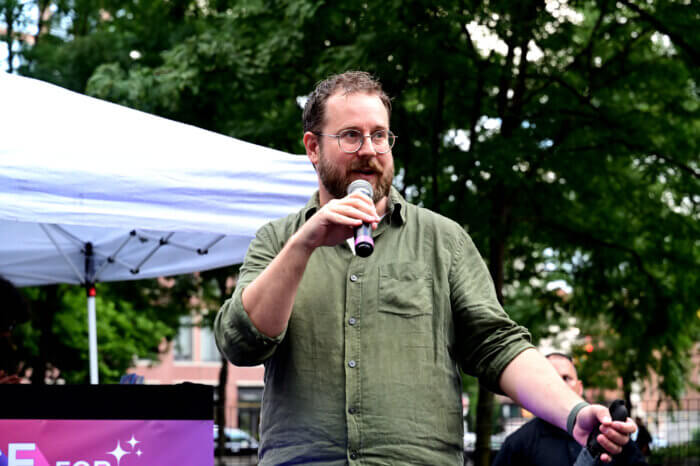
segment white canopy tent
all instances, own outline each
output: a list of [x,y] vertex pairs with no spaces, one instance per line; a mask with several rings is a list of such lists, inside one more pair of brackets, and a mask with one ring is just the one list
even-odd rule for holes
[[[87,288],[98,281],[128,280],[180,274],[240,263],[256,230],[266,221],[285,215],[302,207],[317,185],[314,170],[306,157],[286,154],[72,92],[37,80],[0,73],[0,260],[0,274],[18,286],[64,283],[84,284]],[[94,299],[88,298],[91,383],[97,383],[97,356]]]

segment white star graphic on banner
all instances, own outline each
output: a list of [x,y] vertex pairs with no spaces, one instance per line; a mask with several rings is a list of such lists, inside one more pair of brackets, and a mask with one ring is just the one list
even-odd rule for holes
[[118,444],[116,448],[112,451],[106,453],[112,455],[116,458],[117,462],[117,465],[119,466],[121,458],[130,453],[123,450],[120,445],[120,443],[118,440]]
[[136,455],[140,457],[142,455],[142,451],[140,450],[141,449],[137,450]]
[[126,443],[129,443],[131,446],[132,450],[135,448],[136,444],[140,443],[140,441],[136,440],[133,434],[132,435],[131,439]]

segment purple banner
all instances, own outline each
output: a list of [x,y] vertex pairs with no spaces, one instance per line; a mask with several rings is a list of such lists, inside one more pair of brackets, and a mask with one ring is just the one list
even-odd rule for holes
[[213,421],[209,420],[0,420],[0,466],[170,466],[174,465],[213,466],[214,458]]

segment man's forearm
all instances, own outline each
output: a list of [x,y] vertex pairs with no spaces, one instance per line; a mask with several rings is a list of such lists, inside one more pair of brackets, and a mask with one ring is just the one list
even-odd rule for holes
[[517,402],[537,416],[565,431],[569,431],[566,426],[570,412],[572,417],[571,434],[579,444],[584,445],[596,426],[600,426],[600,433],[595,438],[605,451],[600,457],[605,462],[609,462],[612,455],[618,454],[629,439],[629,435],[637,429],[634,423],[629,417],[624,421],[612,421],[608,408],[601,405],[587,405],[579,410],[571,410],[583,400],[571,388],[566,385],[546,359],[534,349],[528,349],[519,354],[506,368],[501,375],[500,384],[502,390]]
[[306,246],[300,239],[298,234],[294,234],[276,257],[270,263],[264,271],[243,290],[241,298],[243,307],[248,314],[251,321],[260,332],[270,337],[275,337],[281,334],[288,324],[297,291],[313,249]]
[[540,418],[566,431],[566,423],[568,415],[572,408],[582,400],[578,395],[565,384],[549,362],[536,349],[528,349],[519,354],[504,370],[500,379],[501,389],[516,402]]

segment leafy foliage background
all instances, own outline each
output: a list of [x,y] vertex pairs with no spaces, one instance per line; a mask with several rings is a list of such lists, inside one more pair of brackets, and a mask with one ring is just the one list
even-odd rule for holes
[[[464,224],[485,258],[505,307],[514,319],[528,325],[536,341],[550,336],[552,324],[565,328],[574,316],[577,325],[594,343],[595,351],[584,360],[580,347],[574,346],[585,385],[615,385],[619,379],[628,397],[633,383],[658,375],[659,388],[671,398],[681,397],[688,384],[690,356],[700,337],[699,229],[698,84],[700,10],[695,2],[662,0],[395,1],[221,0],[145,0],[121,2],[107,0],[37,1],[34,9],[0,0],[1,18],[19,30],[32,12],[51,11],[32,41],[4,36],[20,47],[18,72],[112,101],[281,150],[302,154],[300,102],[320,78],[350,69],[364,69],[378,76],[393,99],[392,130],[400,136],[394,152],[398,173],[396,185],[410,199]],[[122,289],[110,284],[103,303],[108,317],[100,345],[136,336],[119,315],[133,315],[132,324],[146,331],[148,324],[137,316],[155,302],[127,301]],[[79,318],[67,310],[79,301],[76,292],[64,292],[66,315],[56,316],[56,333],[78,359]],[[153,336],[172,336],[172,314],[148,314]],[[115,356],[103,362],[105,374],[123,372],[126,361]],[[564,302],[546,284],[563,279],[572,289]],[[146,355],[154,342],[144,340],[121,349]],[[62,361],[63,372],[80,368]]]

